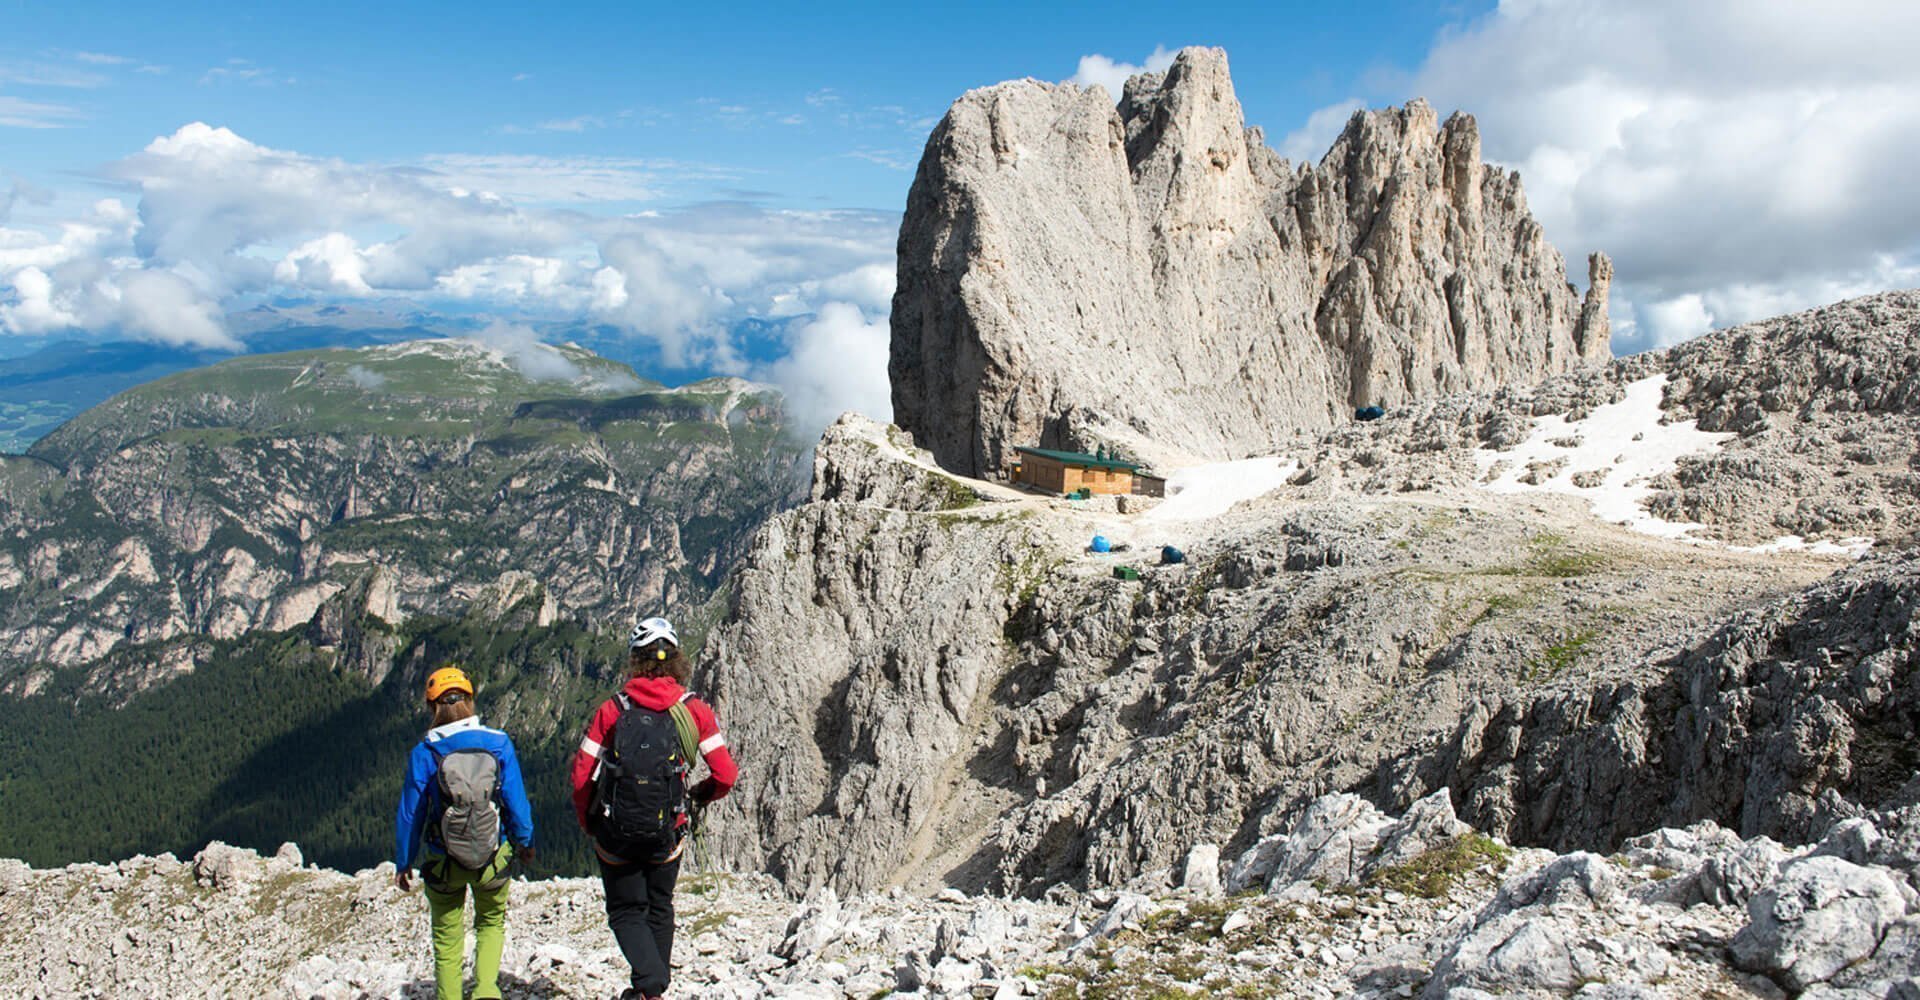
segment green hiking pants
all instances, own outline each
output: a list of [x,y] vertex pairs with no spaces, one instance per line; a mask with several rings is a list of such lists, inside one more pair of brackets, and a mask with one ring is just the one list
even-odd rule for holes
[[504,842],[487,868],[475,873],[443,857],[433,857],[421,866],[425,894],[429,902],[438,1000],[462,1000],[462,969],[465,935],[463,921],[466,895],[470,889],[474,903],[474,1000],[496,1000],[502,996],[498,984],[498,972],[504,944],[506,906],[509,883],[505,873],[512,858],[512,848]]

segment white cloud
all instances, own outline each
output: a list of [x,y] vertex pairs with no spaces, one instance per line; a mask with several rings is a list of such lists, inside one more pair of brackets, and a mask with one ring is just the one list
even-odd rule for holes
[[766,311],[777,318],[803,315],[817,311],[832,302],[850,303],[864,310],[882,315],[889,314],[896,281],[896,267],[892,261],[865,264],[846,272],[818,280],[800,282],[790,289],[776,293]]
[[818,433],[845,411],[854,410],[884,423],[892,421],[891,397],[887,368],[890,328],[884,312],[870,320],[857,306],[843,302],[829,302],[811,319],[797,322],[787,333],[788,355],[765,368],[760,377],[782,387],[792,421],[804,433]]
[[168,270],[141,269],[124,272],[117,279],[117,325],[131,333],[165,343],[239,349],[240,344],[225,332],[215,303],[205,297],[186,279]]
[[362,296],[371,295],[371,290],[364,277],[366,262],[355,240],[347,234],[334,232],[307,242],[288,254],[275,268],[274,280],[283,285],[298,286]]
[[296,82],[292,77],[281,77],[275,69],[260,66],[246,59],[232,58],[222,65],[209,68],[202,76],[199,82],[203,85],[237,82],[269,87],[278,84],[290,84]]
[[[138,187],[140,226],[132,248],[144,262],[195,274],[209,293],[219,297],[268,289],[283,270],[257,251],[298,246],[335,232],[357,239],[370,232],[389,236],[358,251],[363,260],[350,266],[338,245],[327,269],[293,266],[292,275],[398,291],[432,289],[438,274],[460,265],[516,252],[548,252],[584,241],[570,219],[557,214],[526,212],[491,194],[441,189],[426,171],[363,166],[260,147],[226,129],[193,122],[113,167],[112,175]],[[311,259],[320,248],[303,248],[294,253]]]
[[107,77],[98,72],[59,64],[0,61],[0,84],[16,84],[29,86],[92,89],[104,86],[108,81]]
[[596,313],[612,313],[623,308],[631,299],[626,290],[624,276],[619,269],[606,265],[594,272],[591,282],[591,310]]
[[893,170],[908,171],[915,169],[915,165],[905,153],[897,150],[862,148],[843,154],[845,158],[857,159]]
[[1920,61],[1912,58],[1912,41],[1920,36],[1920,5],[1850,1],[1810,6],[1717,0],[1675,5],[1658,0],[1509,2],[1486,16],[1441,36],[1399,98],[1422,93],[1443,110],[1458,107],[1476,114],[1486,157],[1521,171],[1531,207],[1553,241],[1575,260],[1598,248],[1615,257],[1617,295],[1630,306],[1615,340],[1619,352],[1661,345],[1699,330],[1829,302],[1833,297],[1912,283],[1920,258],[1920,108]]
[[20,128],[47,129],[68,127],[83,116],[79,111],[68,106],[44,102],[31,101],[0,94],[0,126]]
[[496,320],[474,336],[475,340],[497,351],[520,373],[533,381],[576,381],[583,375],[579,366],[555,348],[542,342],[537,333],[529,327]]
[[479,191],[514,203],[551,205],[650,200],[659,197],[666,178],[735,179],[735,174],[716,168],[665,160],[607,157],[559,157],[524,155],[496,155],[444,154],[425,157],[422,181],[446,191]]
[[197,268],[149,268],[126,256],[139,224],[133,212],[116,199],[98,201],[85,217],[63,224],[55,237],[30,229],[0,228],[0,330],[15,333],[49,333],[79,327],[120,329],[131,335],[166,343],[228,348],[238,346],[220,324],[218,303],[197,284]]
[[590,299],[589,287],[579,266],[562,258],[525,254],[511,254],[455,267],[439,275],[435,284],[436,291],[452,299],[518,305],[553,312],[575,313],[584,310]]
[[34,266],[25,266],[11,276],[15,301],[11,304],[0,304],[0,322],[21,332],[34,333],[62,329],[76,325],[79,319],[61,304],[55,301],[52,280],[44,270]]
[[863,265],[856,269],[830,278],[820,283],[820,289],[827,296],[848,301],[872,311],[883,313],[889,312],[896,282],[896,268],[892,262]]
[[590,128],[594,129],[603,128],[606,124],[603,118],[593,115],[579,115],[569,118],[548,120],[536,124],[535,128],[542,131],[576,133],[584,132]]
[[347,371],[347,378],[360,388],[371,391],[382,390],[388,382],[386,376],[359,365],[351,365]]
[[1163,73],[1172,66],[1178,51],[1157,45],[1140,65],[1116,61],[1100,53],[1081,56],[1076,73],[1066,81],[1079,86],[1101,85],[1117,103],[1130,76],[1145,72]]
[[192,122],[108,168],[107,175],[136,193],[137,202],[103,201],[83,217],[54,227],[0,226],[0,332],[38,333],[65,328],[112,331],[178,342],[231,345],[219,321],[223,310],[278,293],[504,308],[520,315],[607,323],[658,345],[667,365],[742,373],[749,367],[734,331],[743,319],[800,315],[836,299],[885,313],[898,218],[888,213],[776,211],[741,202],[720,202],[624,215],[604,214],[608,205],[644,200],[660,174],[719,170],[671,161],[443,156],[407,165],[361,164],[263,147],[227,129]]
[[1713,318],[1700,294],[1689,293],[1649,305],[1644,310],[1636,309],[1636,316],[1643,314],[1647,333],[1657,343],[1674,343],[1706,332],[1713,327]]
[[1341,133],[1354,112],[1364,108],[1366,103],[1357,98],[1352,98],[1322,108],[1312,113],[1304,126],[1288,134],[1280,143],[1277,151],[1285,158],[1296,163],[1318,163]]
[[611,279],[596,278],[596,289],[608,289],[606,316],[660,344],[664,361],[673,368],[704,363],[725,370],[737,369],[738,362],[724,330],[706,322],[707,318],[727,312],[734,303],[723,288],[714,283],[698,264],[672,251],[660,234],[644,231],[612,238],[601,246],[601,257],[618,279],[616,294]]

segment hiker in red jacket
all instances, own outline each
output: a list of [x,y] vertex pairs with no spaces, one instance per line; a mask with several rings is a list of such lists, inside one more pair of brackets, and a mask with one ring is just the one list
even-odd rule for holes
[[[675,920],[673,894],[685,841],[691,830],[689,803],[696,808],[725,796],[737,780],[737,771],[712,708],[685,690],[692,669],[680,651],[676,632],[664,618],[647,618],[634,627],[629,642],[629,679],[592,716],[572,765],[573,800],[580,823],[593,840],[600,867],[610,928],[632,969],[631,984],[621,1000],[656,1000],[666,993]],[[708,776],[689,788],[687,782],[696,756],[706,764]]]

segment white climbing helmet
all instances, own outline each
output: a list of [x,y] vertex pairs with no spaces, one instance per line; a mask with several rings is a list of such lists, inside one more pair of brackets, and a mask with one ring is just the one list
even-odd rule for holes
[[675,647],[679,646],[677,635],[673,627],[665,618],[652,617],[640,621],[631,631],[629,642],[629,649],[643,648],[658,640],[664,640]]

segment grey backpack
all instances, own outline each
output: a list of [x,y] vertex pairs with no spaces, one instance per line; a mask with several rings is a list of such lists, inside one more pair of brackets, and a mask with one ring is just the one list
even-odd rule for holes
[[480,871],[491,863],[500,845],[501,819],[498,798],[500,783],[499,763],[492,753],[480,748],[463,749],[442,755],[429,744],[438,762],[439,813],[432,827],[441,846],[449,858],[466,869]]

